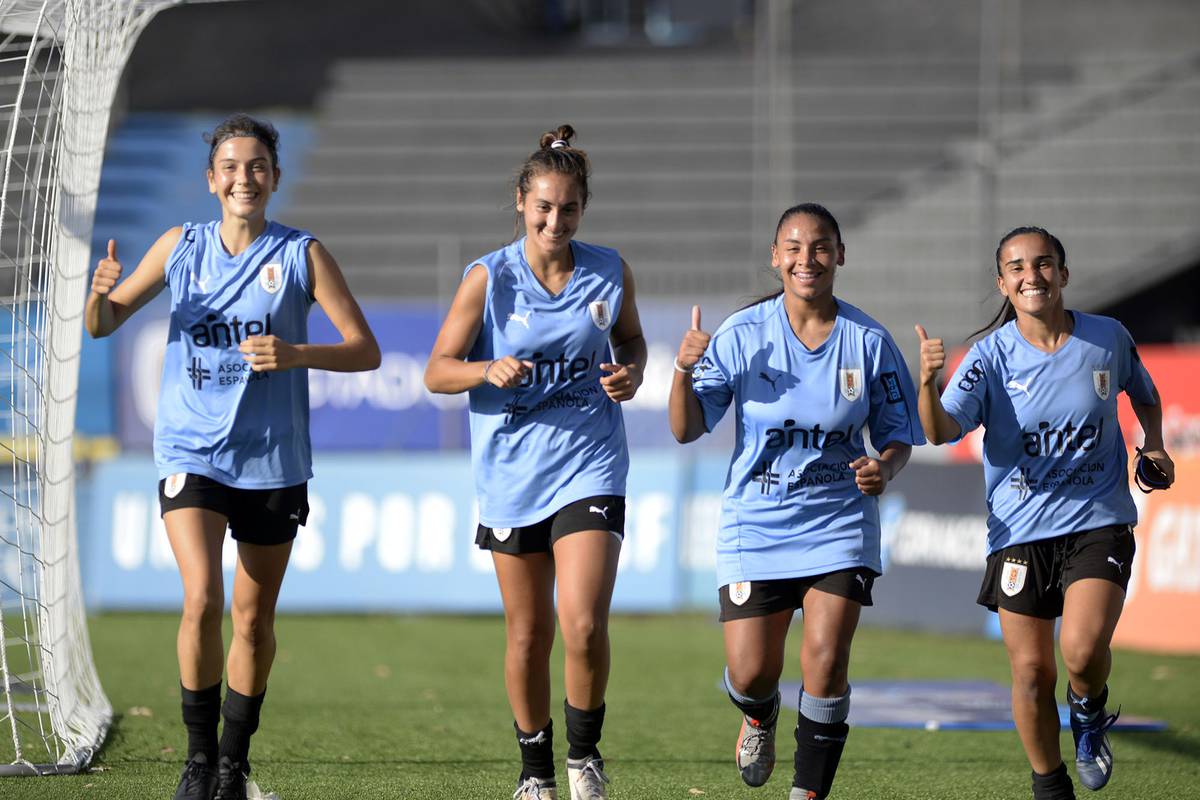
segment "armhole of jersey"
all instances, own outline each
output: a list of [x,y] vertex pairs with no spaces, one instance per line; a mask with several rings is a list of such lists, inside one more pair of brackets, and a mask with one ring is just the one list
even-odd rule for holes
[[300,232],[298,246],[299,254],[297,270],[297,279],[304,292],[306,298],[311,302],[316,302],[312,286],[312,277],[309,265],[309,247],[312,242],[317,241],[316,237],[307,232]]
[[183,223],[181,233],[167,258],[164,270],[164,285],[170,288],[172,284],[172,278],[178,270],[186,252],[194,247],[194,243],[199,227],[191,223]]

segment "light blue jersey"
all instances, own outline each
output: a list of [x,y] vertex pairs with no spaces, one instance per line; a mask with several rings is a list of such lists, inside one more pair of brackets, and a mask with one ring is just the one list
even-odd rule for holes
[[230,257],[219,236],[219,220],[200,225],[187,224],[166,265],[165,280],[171,295],[171,314],[155,428],[155,459],[160,478],[182,471],[205,476],[229,487],[250,489],[276,488],[300,484],[312,478],[307,369],[254,373],[238,349],[239,343],[252,335],[274,335],[291,344],[307,343],[307,315],[312,303],[306,253],[311,234],[271,222],[242,254]]
[[571,242],[575,268],[565,288],[552,296],[534,275],[526,259],[523,238],[472,263],[467,272],[480,263],[489,273],[481,328],[468,358],[476,362],[510,356],[535,364],[525,382],[514,389],[498,389],[487,382],[469,391],[472,452],[481,523],[489,527],[523,527],[543,520],[571,502],[597,495],[625,495],[628,455],[621,408],[602,391],[600,364],[610,361],[609,339],[611,327],[620,312],[623,294],[623,265],[617,251],[576,241]]
[[780,296],[734,313],[719,327],[694,372],[693,385],[704,412],[705,427],[711,431],[732,403],[736,410],[735,448],[726,482],[717,547],[718,586],[741,581],[813,576],[854,567],[866,567],[881,573],[878,499],[861,494],[848,464],[866,453],[862,431],[869,426],[871,442],[879,449],[892,442],[914,445],[925,443],[917,417],[913,383],[888,331],[860,310],[840,300],[833,330],[822,345],[810,351],[795,337]]
[[982,424],[985,428],[983,457],[989,518],[989,553],[1014,545],[1112,525],[1136,524],[1137,513],[1129,491],[1125,447],[1117,415],[1117,393],[1124,390],[1136,403],[1155,404],[1155,389],[1129,333],[1114,319],[1072,311],[1074,330],[1066,343],[1051,355],[1036,348],[1023,338],[1013,320],[974,344],[945,388],[941,402],[961,428],[960,438]]

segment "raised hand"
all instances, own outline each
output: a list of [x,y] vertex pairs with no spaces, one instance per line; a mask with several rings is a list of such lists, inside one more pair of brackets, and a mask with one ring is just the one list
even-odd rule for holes
[[117,256],[116,240],[109,239],[107,250],[107,256],[99,261],[97,268],[93,276],[91,288],[93,292],[99,295],[107,295],[117,283],[120,277],[122,268]]
[[485,367],[483,377],[485,381],[501,389],[513,388],[521,384],[535,365],[529,361],[522,361],[510,355],[492,361]]
[[915,329],[921,343],[920,352],[920,385],[934,385],[938,374],[945,365],[945,352],[943,338],[931,339],[922,325],[916,324]]
[[711,339],[710,335],[701,329],[701,311],[699,305],[693,305],[691,327],[684,335],[675,362],[677,369],[688,371],[692,369],[704,354],[708,347]]

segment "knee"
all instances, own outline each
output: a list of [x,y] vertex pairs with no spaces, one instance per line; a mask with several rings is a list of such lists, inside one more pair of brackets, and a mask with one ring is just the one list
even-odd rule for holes
[[265,609],[251,604],[241,605],[235,604],[232,611],[233,628],[235,638],[252,647],[256,648],[273,643],[274,639],[274,622],[275,616],[274,609]]
[[553,643],[554,633],[554,624],[532,620],[523,620],[517,621],[509,619],[506,626],[507,649],[509,654],[524,659],[543,659],[548,657]]
[[1060,642],[1060,647],[1065,667],[1071,675],[1080,675],[1088,673],[1095,665],[1103,661],[1107,655],[1107,646],[1095,641],[1086,641],[1076,638],[1063,637]]
[[739,659],[737,663],[730,663],[727,667],[727,689],[732,689],[735,693],[744,697],[755,698],[764,698],[778,687],[779,674],[775,674],[763,658],[751,658],[749,659]]
[[202,630],[219,630],[224,609],[224,597],[219,593],[206,588],[199,591],[185,591],[182,610],[182,621],[185,626]]
[[824,697],[838,695],[848,681],[849,645],[841,646],[835,643],[826,643],[803,648],[803,678],[806,691],[816,696]]
[[602,621],[592,615],[583,615],[569,620],[562,620],[563,637],[565,648],[569,653],[586,657],[602,648],[607,642],[607,627]]
[[1011,665],[1013,690],[1016,694],[1033,699],[1040,699],[1048,696],[1053,697],[1057,676],[1056,666],[1052,663],[1045,663],[1038,660],[1030,659],[1026,660],[1014,660]]

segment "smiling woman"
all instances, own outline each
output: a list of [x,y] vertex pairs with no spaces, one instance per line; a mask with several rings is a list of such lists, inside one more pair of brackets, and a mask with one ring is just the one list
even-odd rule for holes
[[[377,367],[379,348],[332,255],[310,234],[266,219],[267,205],[279,182],[278,135],[271,125],[240,114],[224,120],[209,136],[207,183],[221,206],[221,220],[175,227],[163,234],[124,282],[115,240],[95,271],[84,320],[92,337],[108,336],[166,286],[171,294],[170,330],[164,359],[154,441],[162,516],[183,582],[184,606],[177,642],[183,717],[188,736],[188,759],[175,795],[176,800],[245,800],[250,738],[257,728],[275,648],[274,607],[296,534],[308,515],[307,481],[312,478],[307,368],[355,372]],[[221,632],[224,598],[221,552],[227,527],[237,542],[238,558],[233,594],[233,640],[229,650],[227,693],[221,704],[224,645]],[[314,300],[323,308],[343,339],[339,344],[307,345],[307,315]],[[221,715],[226,722],[219,742],[216,734]]]
[[519,239],[469,265],[437,339],[424,378],[433,393],[470,393],[472,452],[480,514],[476,544],[492,553],[505,610],[507,634],[505,680],[522,758],[515,799],[552,800],[557,797],[550,712],[549,658],[555,632],[555,581],[558,577],[558,615],[566,648],[567,766],[571,800],[604,799],[608,779],[598,750],[609,669],[608,616],[624,529],[628,454],[620,403],[632,399],[641,383],[647,354],[635,302],[632,272],[615,250],[573,240],[589,198],[587,154],[571,145],[575,131],[568,124],[541,135],[539,146],[519,169],[514,191]]

